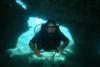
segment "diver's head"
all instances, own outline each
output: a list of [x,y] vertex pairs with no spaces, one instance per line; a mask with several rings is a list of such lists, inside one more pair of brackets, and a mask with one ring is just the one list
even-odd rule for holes
[[47,23],[47,32],[50,33],[55,33],[56,31],[56,22],[52,20],[48,20]]

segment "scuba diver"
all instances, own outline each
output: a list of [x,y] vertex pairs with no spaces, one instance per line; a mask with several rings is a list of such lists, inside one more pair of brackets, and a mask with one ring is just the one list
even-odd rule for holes
[[[56,22],[52,20],[48,20],[47,23],[41,25],[41,29],[40,30],[30,41],[29,45],[30,47],[34,52],[37,56],[41,56],[41,50],[43,49],[45,51],[50,51],[55,50],[59,52],[65,50],[63,49],[67,46],[69,42],[68,38],[66,38],[64,34],[60,31],[59,27],[56,23]],[[63,44],[64,45],[60,45],[62,40]]]

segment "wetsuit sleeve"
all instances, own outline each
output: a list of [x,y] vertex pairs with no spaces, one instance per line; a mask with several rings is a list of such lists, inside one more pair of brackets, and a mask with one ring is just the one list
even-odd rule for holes
[[40,39],[40,32],[38,33],[32,38],[31,43],[35,44],[36,42],[37,44]]
[[63,41],[69,43],[69,39],[61,32],[59,26],[57,26],[57,31],[59,36],[62,42]]
[[62,41],[67,42],[67,45],[69,43],[69,39],[61,32],[60,33],[61,39]]

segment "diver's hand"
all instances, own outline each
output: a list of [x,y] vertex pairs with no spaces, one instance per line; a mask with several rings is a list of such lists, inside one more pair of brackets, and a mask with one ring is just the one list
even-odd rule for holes
[[65,49],[61,46],[57,47],[58,52],[61,52]]
[[41,55],[41,51],[37,49],[34,50],[36,51],[34,51],[36,55],[40,57]]

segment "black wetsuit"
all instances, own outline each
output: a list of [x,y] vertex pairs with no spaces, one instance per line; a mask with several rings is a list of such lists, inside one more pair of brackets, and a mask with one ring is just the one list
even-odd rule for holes
[[61,31],[60,30],[58,25],[57,28],[57,29],[55,33],[51,34],[49,34],[46,30],[45,26],[42,26],[45,28],[41,28],[41,29],[32,39],[31,41],[34,45],[36,42],[37,46],[37,47],[40,51],[43,47],[44,50],[49,51],[54,50],[52,49],[56,50],[59,45],[60,47],[60,42],[63,41],[67,41],[68,44],[69,39],[68,41],[68,37],[67,39]]

